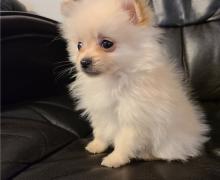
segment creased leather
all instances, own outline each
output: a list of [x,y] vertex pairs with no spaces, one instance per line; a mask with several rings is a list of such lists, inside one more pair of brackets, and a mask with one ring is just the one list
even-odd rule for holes
[[30,103],[26,103],[22,105],[16,105],[5,110],[1,115],[1,138],[2,156],[1,160],[2,164],[2,179],[6,179],[14,176],[43,158],[57,150],[65,146],[74,140],[78,140],[80,138],[87,137],[91,131],[88,125],[88,122],[84,121],[80,116],[80,114],[74,111],[72,102],[69,97],[56,97]]
[[218,180],[220,177],[219,170],[220,162],[218,160],[206,155],[201,156],[203,157],[193,159],[188,162],[173,162],[169,163],[162,161],[147,162],[139,161],[132,161],[132,163],[124,167],[116,169],[110,169],[105,167],[101,167],[100,164],[103,157],[109,153],[104,153],[97,155],[91,155],[87,153],[84,149],[85,145],[88,143],[88,139],[82,139],[72,143],[57,153],[53,154],[52,156],[33,166],[27,171],[22,173],[15,178],[15,180],[22,180],[26,179],[39,180],[39,179],[44,180],[52,179],[61,180],[86,180],[84,179],[93,180],[160,180]]
[[185,27],[183,30],[185,53],[185,59],[188,66],[192,87],[195,94],[200,100],[204,100],[213,101],[220,100],[220,21],[212,22],[204,24],[200,24],[198,25]]
[[220,1],[218,0],[151,0],[152,5],[154,10],[156,14],[155,19],[156,17],[157,23],[161,26],[179,26],[195,24],[201,23],[213,20],[214,19],[219,19],[220,13],[219,9],[220,5]]

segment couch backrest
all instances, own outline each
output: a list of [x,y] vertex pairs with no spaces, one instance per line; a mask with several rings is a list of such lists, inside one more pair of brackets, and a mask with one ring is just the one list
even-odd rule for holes
[[[51,20],[34,15],[18,12],[3,12],[1,16],[2,31],[1,34],[2,54],[1,58],[2,68],[2,98],[3,104],[13,103],[31,98],[36,98],[55,95],[54,91],[59,92],[63,84],[65,85],[68,83],[60,83],[55,82],[53,71],[59,61],[65,61],[67,57],[65,49],[65,45],[63,41],[58,39],[57,23]],[[167,46],[167,50],[171,56],[177,63],[180,67],[184,69],[187,79],[189,79],[192,85],[192,88],[199,100],[212,101],[220,100],[220,0],[150,0],[156,15],[156,24],[164,30],[164,42]],[[14,77],[18,80],[14,83]]]
[[220,0],[152,0],[151,2],[156,15],[156,24],[163,28],[165,32],[165,42],[168,48],[167,49],[173,58],[175,58],[178,64],[184,68],[186,74],[191,82],[193,91],[195,91],[199,99],[209,101],[216,100],[220,100]]
[[1,86],[1,104],[3,109],[8,104],[20,103],[25,101],[59,95],[65,93],[67,84],[71,81],[70,73],[64,73],[65,68],[70,66],[64,63],[68,58],[65,41],[59,36],[58,24],[55,21],[35,15],[23,12],[1,12],[0,20],[2,28],[1,31]]

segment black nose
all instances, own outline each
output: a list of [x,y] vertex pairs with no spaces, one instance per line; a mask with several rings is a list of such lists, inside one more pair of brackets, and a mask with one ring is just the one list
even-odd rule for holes
[[89,69],[87,68],[91,67],[92,63],[92,59],[90,58],[86,58],[82,59],[80,63],[81,63],[81,67],[84,69]]

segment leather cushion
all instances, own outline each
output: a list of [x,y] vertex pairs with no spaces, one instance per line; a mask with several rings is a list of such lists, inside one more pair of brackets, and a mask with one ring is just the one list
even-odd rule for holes
[[29,170],[22,173],[15,178],[15,180],[22,180],[26,179],[39,180],[39,179],[44,180],[52,179],[61,180],[69,180],[73,179],[80,180],[86,179],[93,180],[159,180],[189,180],[219,180],[220,176],[218,167],[220,167],[220,161],[217,160],[205,154],[201,157],[194,159],[184,163],[180,162],[175,162],[169,163],[161,161],[148,162],[138,161],[134,161],[130,164],[126,166],[116,169],[112,169],[100,166],[103,157],[107,155],[107,153],[100,154],[96,155],[92,155],[88,153],[84,150],[85,145],[88,143],[89,139],[79,139],[81,140],[74,141],[69,145],[64,148],[60,151],[47,158],[40,162],[32,166]]
[[85,118],[79,118],[80,112],[73,111],[74,103],[69,97],[63,97],[52,97],[48,99],[39,100],[34,102],[17,105],[11,107],[2,114],[2,127],[4,131],[2,131],[2,145],[4,148],[2,152],[2,178],[5,179],[10,177],[21,180],[26,179],[46,180],[51,179],[92,179],[97,180],[112,179],[119,180],[147,179],[151,180],[160,179],[168,180],[173,179],[178,180],[193,179],[191,180],[206,179],[218,180],[220,177],[218,167],[220,167],[219,150],[220,145],[219,124],[220,113],[219,108],[220,103],[204,102],[202,105],[207,115],[208,119],[212,119],[211,123],[212,129],[211,136],[211,140],[207,146],[206,150],[201,157],[195,158],[186,163],[176,162],[169,163],[161,161],[148,162],[134,161],[129,165],[116,170],[102,167],[100,165],[102,158],[112,150],[110,149],[107,153],[92,155],[85,151],[86,144],[92,139],[87,137],[90,135],[91,131]]
[[193,94],[201,100],[205,100],[212,101],[220,100],[220,18],[218,21],[214,21],[207,23],[184,27],[183,30],[183,40],[184,48],[183,46],[184,55],[185,63],[186,61],[187,70],[191,83],[193,89],[195,93]]
[[55,97],[34,102],[21,104],[13,106],[2,112],[1,119],[1,127],[2,129],[1,134],[2,142],[1,140],[2,153],[2,178],[6,179],[14,176],[20,172],[54,152],[58,150],[74,140],[88,136],[91,131],[87,122],[82,119],[78,113],[73,111],[73,102],[69,98],[64,96],[65,97]]

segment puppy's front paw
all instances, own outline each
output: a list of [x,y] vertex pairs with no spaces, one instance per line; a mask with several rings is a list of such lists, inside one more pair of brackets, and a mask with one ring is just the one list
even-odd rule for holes
[[89,152],[95,154],[104,152],[107,148],[107,145],[104,143],[100,141],[95,139],[96,140],[94,140],[87,145],[85,149]]
[[117,168],[122,166],[130,162],[129,158],[125,158],[119,155],[120,154],[111,153],[111,154],[104,158],[101,164],[103,166],[105,166],[111,168]]

